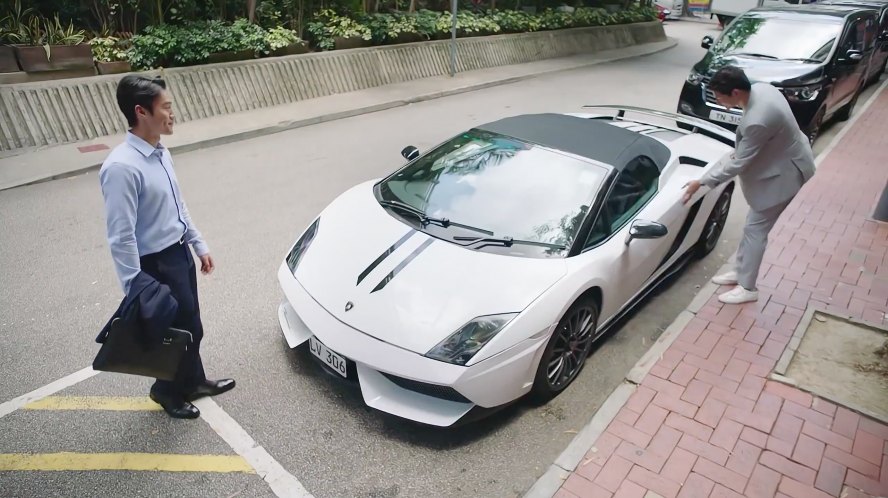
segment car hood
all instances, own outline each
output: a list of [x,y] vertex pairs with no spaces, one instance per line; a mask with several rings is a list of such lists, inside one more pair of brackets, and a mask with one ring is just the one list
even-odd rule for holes
[[710,53],[699,63],[695,67],[695,71],[711,77],[719,68],[730,65],[743,69],[749,79],[754,82],[776,83],[782,86],[796,86],[814,83],[823,78],[824,70],[824,64],[810,64],[793,61],[772,60],[738,56],[728,56],[718,57]]
[[343,323],[388,343],[419,353],[424,354],[475,317],[486,315],[521,311],[567,272],[564,259],[539,259],[487,253],[464,248],[413,229],[379,205],[373,193],[373,181],[349,189],[331,203],[321,214],[316,235],[296,268],[295,278],[318,303]]

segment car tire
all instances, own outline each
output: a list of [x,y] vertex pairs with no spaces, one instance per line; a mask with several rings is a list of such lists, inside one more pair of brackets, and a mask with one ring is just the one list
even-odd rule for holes
[[825,108],[821,108],[817,113],[807,128],[804,134],[809,138],[809,143],[812,147],[821,133],[825,115]]
[[[576,301],[561,318],[548,342],[541,358],[535,375],[534,384],[529,395],[530,401],[540,404],[547,402],[565,390],[576,378],[582,370],[595,338],[599,315],[599,307],[593,296],[585,296]],[[573,369],[568,372],[564,372],[565,365]],[[570,342],[573,337],[576,342]]]
[[840,121],[847,121],[851,116],[861,93],[863,91],[865,84],[865,79],[859,86],[854,96],[851,101],[836,114],[836,119]]
[[721,193],[707,219],[700,236],[693,249],[695,259],[702,259],[714,250],[724,229],[730,209],[733,192],[733,185],[729,185]]

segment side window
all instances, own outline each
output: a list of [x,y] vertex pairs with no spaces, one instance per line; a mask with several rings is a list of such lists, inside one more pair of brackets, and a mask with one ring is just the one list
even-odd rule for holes
[[624,226],[647,202],[657,192],[659,170],[654,162],[646,156],[638,156],[629,162],[619,174],[605,201],[591,230],[584,246],[588,248],[604,240]]
[[844,50],[851,50],[864,51],[864,45],[865,29],[864,20],[856,20],[849,28],[842,46]]
[[879,34],[888,32],[888,9],[886,9],[886,11],[882,13],[881,24],[879,30],[878,29]]
[[865,19],[865,49],[868,50],[872,49],[875,43],[877,35],[877,24],[876,19],[872,18]]

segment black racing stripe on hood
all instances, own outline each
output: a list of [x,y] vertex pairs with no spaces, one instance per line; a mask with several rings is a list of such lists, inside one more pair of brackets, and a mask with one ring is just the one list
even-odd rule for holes
[[387,249],[368,266],[358,277],[356,286],[360,284],[378,265],[417,232],[412,229],[394,244]]
[[416,257],[430,245],[431,245],[434,240],[433,238],[429,238],[409,255],[381,281],[377,285],[370,293],[373,293],[382,289],[401,271]]

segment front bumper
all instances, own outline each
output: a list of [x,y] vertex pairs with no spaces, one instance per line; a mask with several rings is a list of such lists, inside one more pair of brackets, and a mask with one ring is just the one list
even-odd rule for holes
[[[713,102],[713,98],[707,96],[703,86],[685,82],[680,95],[677,112],[706,120],[732,131],[736,130],[737,124],[724,122],[713,118],[713,111],[729,114],[739,120],[742,115],[742,110],[729,110]],[[817,112],[823,104],[824,97],[822,93],[817,99],[810,101],[801,101],[787,100],[797,122],[802,130],[807,132],[812,125]]]
[[287,300],[279,306],[278,317],[283,334],[292,349],[314,336],[327,347],[354,364],[363,398],[367,405],[378,410],[421,423],[438,426],[452,426],[476,407],[486,409],[508,404],[526,394],[532,386],[538,363],[546,344],[548,333],[536,339],[528,339],[509,349],[468,367],[444,363],[379,340],[342,322],[320,305],[298,282],[284,261],[279,268],[278,279]]

